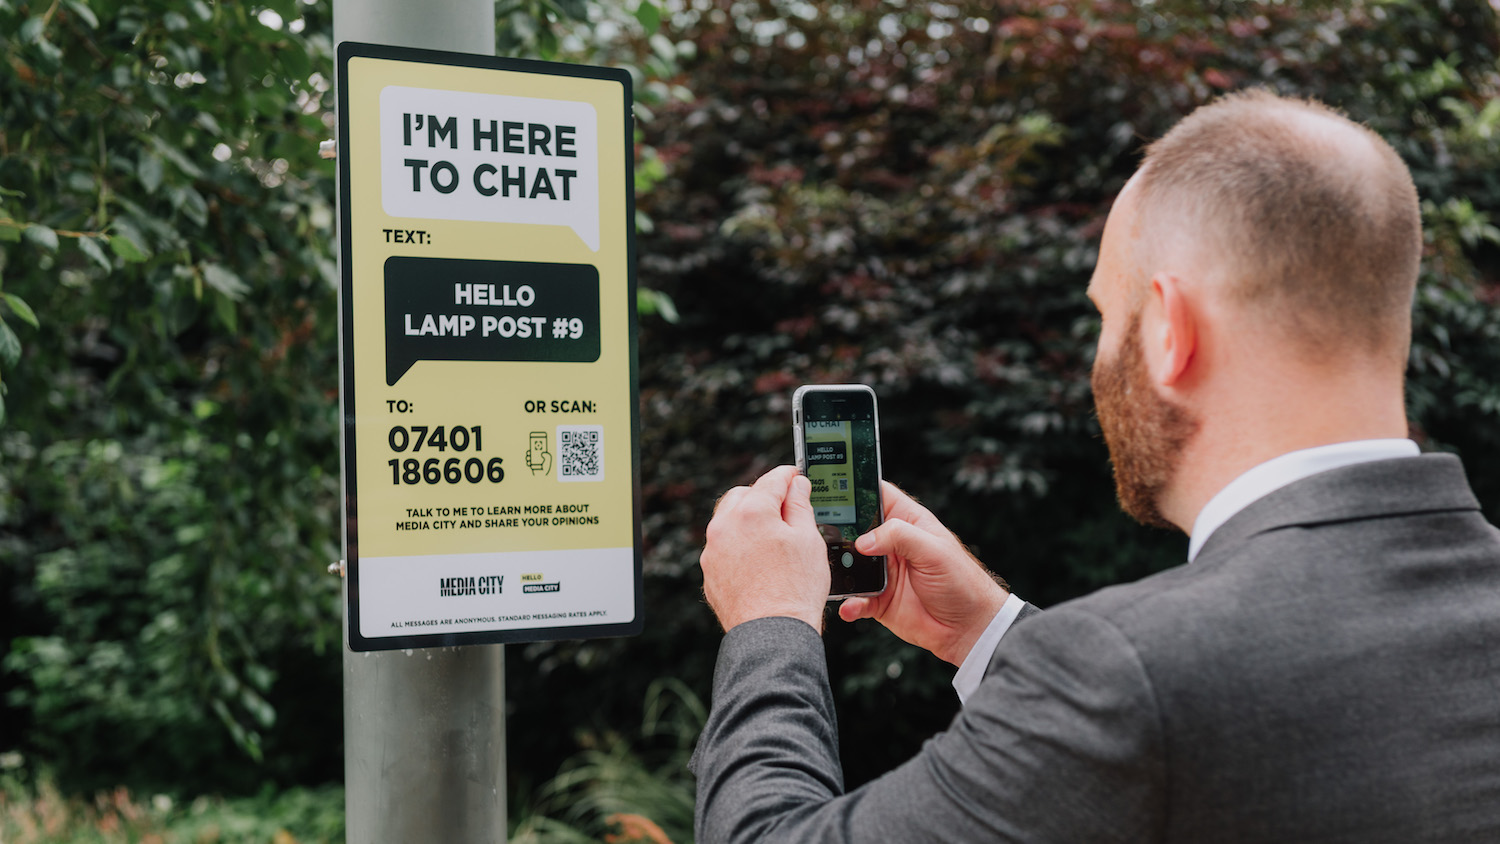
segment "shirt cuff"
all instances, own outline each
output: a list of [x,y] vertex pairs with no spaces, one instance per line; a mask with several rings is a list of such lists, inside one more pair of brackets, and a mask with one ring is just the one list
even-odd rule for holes
[[965,702],[979,687],[994,651],[1001,639],[1017,618],[1026,602],[1012,592],[963,661],[953,679],[952,684],[961,701]]

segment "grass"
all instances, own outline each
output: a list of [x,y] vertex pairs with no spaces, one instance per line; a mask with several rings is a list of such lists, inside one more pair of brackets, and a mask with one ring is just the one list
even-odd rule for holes
[[[681,682],[668,679],[651,684],[639,736],[584,733],[581,750],[527,800],[511,806],[511,844],[692,844],[694,782],[685,765],[707,715],[704,704]],[[165,794],[141,795],[122,787],[88,797],[62,795],[48,776],[27,772],[19,753],[0,753],[0,844],[341,844],[345,839],[343,787],[299,788],[247,798],[201,797],[182,803]]]
[[336,786],[313,789],[294,789],[274,795],[232,799],[201,797],[182,804],[163,794],[140,796],[123,787],[88,798],[62,795],[46,777],[33,786],[25,784],[19,775],[8,773],[0,779],[0,844],[331,844],[344,841],[343,788]]

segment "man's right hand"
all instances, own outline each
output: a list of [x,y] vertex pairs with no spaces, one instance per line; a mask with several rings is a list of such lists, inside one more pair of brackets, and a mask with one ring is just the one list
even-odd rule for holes
[[954,665],[960,665],[1010,594],[932,513],[889,482],[881,482],[885,509],[885,523],[857,539],[856,548],[861,554],[888,556],[888,586],[879,596],[847,599],[839,608],[839,616],[846,621],[867,617],[876,619],[903,640],[923,648]]

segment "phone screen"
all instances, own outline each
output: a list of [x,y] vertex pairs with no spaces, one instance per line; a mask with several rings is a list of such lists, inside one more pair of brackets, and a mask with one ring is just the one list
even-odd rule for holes
[[801,392],[800,417],[803,469],[812,484],[811,500],[815,518],[826,541],[832,578],[830,594],[836,596],[879,593],[885,586],[885,557],[867,557],[854,549],[854,539],[881,524],[880,463],[874,394],[867,389],[829,389],[807,388]]

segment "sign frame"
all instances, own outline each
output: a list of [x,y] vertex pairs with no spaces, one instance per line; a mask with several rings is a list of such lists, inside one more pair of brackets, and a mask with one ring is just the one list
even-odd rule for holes
[[[626,70],[346,41],[338,45],[336,58],[338,203],[339,207],[339,319],[341,447],[341,482],[346,585],[345,628],[346,645],[355,652],[634,636],[643,631],[643,563],[640,434],[637,297],[637,250],[635,235],[633,79]],[[356,191],[352,185],[350,139],[349,62],[357,58],[606,81],[620,84],[623,97],[624,206],[629,391],[631,542],[633,549],[633,618],[624,622],[367,637],[360,632],[361,567],[358,532],[359,490],[357,475],[354,330],[379,330],[374,326],[355,326],[352,211],[354,194],[380,193],[379,184]],[[607,150],[608,138],[599,137],[600,156]],[[598,208],[598,226],[606,225],[604,208]],[[507,255],[496,255],[495,261],[512,260]]]

